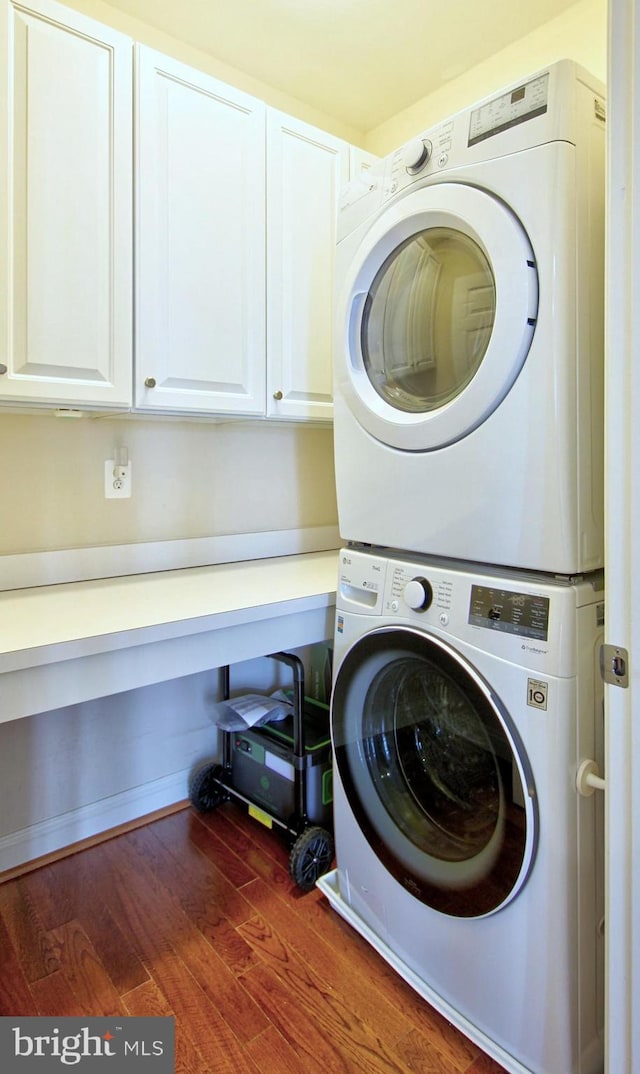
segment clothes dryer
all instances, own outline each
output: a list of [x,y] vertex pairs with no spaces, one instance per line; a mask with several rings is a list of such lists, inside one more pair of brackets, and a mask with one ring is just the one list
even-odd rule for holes
[[419,994],[513,1074],[600,1074],[602,1067],[602,795],[583,797],[576,788],[581,761],[602,759],[602,686],[597,665],[604,616],[601,573],[570,584],[519,571],[488,572],[480,567],[420,557],[388,556],[348,547],[341,554],[334,655],[335,671],[331,716],[334,756],[334,816],[337,868],[317,882],[333,906]]
[[336,331],[334,353],[334,424],[339,523],[343,539],[475,561],[570,574],[598,568],[603,563],[603,375],[604,93],[602,85],[571,61],[561,61],[437,125],[383,160],[346,191],[339,219],[336,271]]

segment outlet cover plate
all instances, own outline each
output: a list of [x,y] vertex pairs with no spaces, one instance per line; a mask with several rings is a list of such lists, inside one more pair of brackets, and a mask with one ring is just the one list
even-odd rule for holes
[[117,463],[112,459],[107,459],[104,465],[105,498],[131,498],[132,476],[132,464],[130,460],[125,466],[119,466],[117,476],[114,472]]

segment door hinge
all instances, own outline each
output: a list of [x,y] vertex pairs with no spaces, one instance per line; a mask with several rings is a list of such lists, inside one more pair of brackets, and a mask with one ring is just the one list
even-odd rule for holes
[[608,684],[626,688],[629,684],[629,655],[626,649],[613,645],[603,644],[600,649],[600,670],[603,681]]

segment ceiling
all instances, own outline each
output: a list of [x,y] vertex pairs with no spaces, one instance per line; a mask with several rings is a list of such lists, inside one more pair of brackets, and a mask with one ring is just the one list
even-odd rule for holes
[[110,5],[196,48],[310,106],[365,133],[573,5],[577,0],[536,0],[531,4],[512,0],[288,0],[109,0]]

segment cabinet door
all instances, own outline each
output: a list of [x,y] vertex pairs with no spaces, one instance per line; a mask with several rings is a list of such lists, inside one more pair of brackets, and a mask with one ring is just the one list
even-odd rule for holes
[[136,47],[137,118],[136,185],[136,289],[135,404],[137,409],[209,413],[264,414],[265,370],[265,107],[261,102],[146,47]]
[[0,203],[0,362],[7,370],[0,378],[0,402],[129,407],[131,396],[132,161],[131,136],[132,43],[130,39],[51,1],[39,0],[27,5],[0,0]]
[[268,297],[267,374],[267,413],[274,417],[332,421],[332,349],[333,271],[336,235],[337,210],[341,183],[348,179],[348,145],[339,139],[281,113],[268,110],[267,173],[268,204],[267,213],[267,293]]

